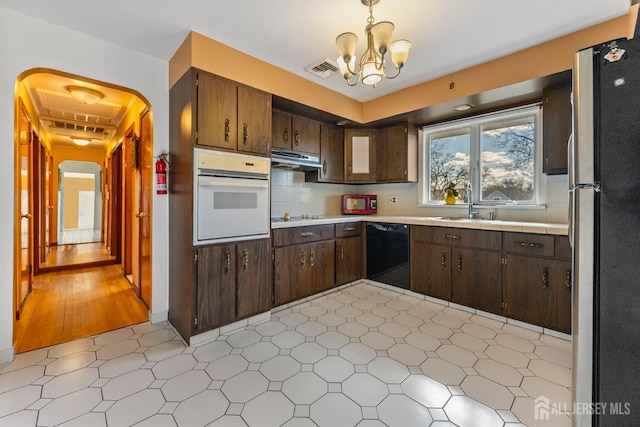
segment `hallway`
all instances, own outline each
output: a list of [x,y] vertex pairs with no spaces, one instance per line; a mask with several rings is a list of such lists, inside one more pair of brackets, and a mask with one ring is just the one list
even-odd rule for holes
[[16,322],[16,352],[18,353],[49,346],[143,322],[148,321],[148,308],[136,295],[129,282],[122,276],[120,264],[107,266],[52,272],[35,276],[32,290],[23,307],[20,320]]

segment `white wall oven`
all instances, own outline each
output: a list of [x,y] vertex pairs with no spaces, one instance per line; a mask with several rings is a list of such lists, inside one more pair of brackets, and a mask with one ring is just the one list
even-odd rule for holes
[[269,198],[270,158],[195,148],[194,156],[194,245],[198,245],[269,237],[270,229],[270,205]]

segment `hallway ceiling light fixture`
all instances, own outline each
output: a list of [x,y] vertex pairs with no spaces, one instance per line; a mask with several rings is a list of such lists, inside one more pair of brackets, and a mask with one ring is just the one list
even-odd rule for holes
[[79,146],[84,146],[88,145],[91,141],[89,139],[83,138],[71,138],[74,143]]
[[[358,39],[354,33],[348,32],[340,34],[335,40],[340,54],[337,60],[340,70],[349,86],[355,86],[360,80],[364,84],[371,85],[375,88],[382,78],[392,79],[398,76],[408,57],[411,42],[403,39],[390,42],[395,27],[392,22],[384,21],[374,24],[373,7],[381,0],[361,0],[362,4],[369,7],[369,16],[365,30],[367,38],[367,47],[359,62],[359,70],[355,70],[356,57],[355,52]],[[394,75],[387,75],[386,71],[387,65],[385,58],[386,52],[390,52],[390,58],[397,71]],[[352,76],[356,76],[357,80],[351,80]]]
[[79,102],[83,104],[91,105],[96,103],[100,101],[105,96],[102,92],[92,89],[86,87],[76,86],[67,86],[66,88],[73,98]]

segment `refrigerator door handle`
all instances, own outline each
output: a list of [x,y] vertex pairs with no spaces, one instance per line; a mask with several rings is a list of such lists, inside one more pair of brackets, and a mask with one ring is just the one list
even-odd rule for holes
[[574,176],[574,145],[573,132],[569,137],[567,145],[568,167],[569,200],[568,207],[568,235],[570,246],[574,248],[574,207],[575,199]]

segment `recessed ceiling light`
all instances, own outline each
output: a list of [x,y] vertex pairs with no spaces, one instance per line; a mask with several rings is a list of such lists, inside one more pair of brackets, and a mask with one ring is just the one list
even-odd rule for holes
[[474,105],[472,104],[463,104],[456,106],[453,108],[454,110],[459,112],[464,111],[466,111],[474,107]]

